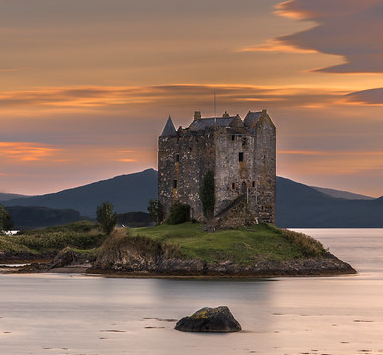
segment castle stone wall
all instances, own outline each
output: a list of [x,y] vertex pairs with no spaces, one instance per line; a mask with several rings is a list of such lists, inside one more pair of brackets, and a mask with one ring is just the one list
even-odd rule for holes
[[208,170],[214,171],[215,181],[215,194],[216,198],[215,215],[226,207],[239,196],[246,195],[247,206],[262,220],[271,223],[275,223],[276,154],[276,129],[266,111],[258,113],[249,113],[245,121],[241,120],[239,116],[231,117],[226,114],[222,118],[212,119],[203,119],[198,115],[194,122],[187,129],[180,129],[176,132],[170,118],[158,142],[159,199],[163,206],[166,218],[172,203],[177,200],[191,205],[192,217],[198,220],[203,221],[202,205],[199,196],[204,176]]
[[[201,188],[204,175],[209,170],[214,171],[215,167],[214,141],[211,137],[203,135],[183,135],[181,131],[177,137],[159,137],[159,155],[158,159],[159,165],[159,197],[160,201],[164,207],[165,216],[167,216],[172,203],[177,200],[182,203],[191,205],[191,217],[199,220],[203,219],[202,207],[199,194]],[[174,188],[175,181],[178,187]]]

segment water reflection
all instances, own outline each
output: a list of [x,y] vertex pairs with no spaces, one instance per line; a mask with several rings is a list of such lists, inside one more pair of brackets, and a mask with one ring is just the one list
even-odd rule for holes
[[[357,275],[323,278],[289,278],[255,281],[212,281],[149,279],[118,279],[50,274],[46,275],[0,275],[0,354],[15,355],[68,354],[72,355],[167,354],[264,354],[382,354],[381,332],[383,321],[383,270],[382,264],[383,248],[383,230],[303,230],[319,239],[341,258],[349,262],[361,272]],[[213,306],[227,305],[242,325],[244,332],[232,334],[201,334],[177,332],[173,329],[175,320],[187,315],[204,306]]]

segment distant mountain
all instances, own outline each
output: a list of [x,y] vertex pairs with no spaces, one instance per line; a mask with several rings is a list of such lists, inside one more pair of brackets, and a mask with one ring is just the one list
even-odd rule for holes
[[28,197],[29,196],[17,194],[5,193],[0,193],[0,201],[4,202],[12,199]]
[[345,191],[319,187],[311,186],[311,187],[320,192],[322,192],[332,197],[348,199],[353,200],[373,200],[376,199],[370,196],[369,196],[358,194],[353,193]]
[[[369,200],[361,199],[357,200],[333,197],[314,188],[282,177],[277,177],[277,226],[284,227],[329,228],[383,227],[383,198]],[[40,206],[61,209],[74,209],[84,216],[95,217],[96,207],[103,202],[108,201],[113,204],[117,213],[138,212],[146,212],[149,200],[157,197],[157,182],[158,172],[152,169],[148,169],[139,173],[118,176],[114,178],[75,188],[51,194],[26,198],[19,198],[4,202],[4,206]]]
[[46,227],[65,224],[86,219],[86,217],[81,216],[79,212],[71,209],[55,209],[43,207],[38,207],[13,206],[9,207],[5,207],[11,216],[15,229],[28,229],[35,228]]
[[332,228],[360,228],[383,227],[383,197],[378,199],[370,200],[352,200],[332,197],[320,192],[313,188],[278,176],[277,181],[277,225],[281,227]]
[[25,198],[18,198],[3,202],[4,206],[39,206],[60,209],[73,209],[79,211],[81,215],[95,217],[97,206],[106,201],[111,202],[114,206],[114,210],[118,213],[122,213],[140,211],[146,212],[149,200],[157,197],[157,172],[153,169],[148,169],[138,173],[118,176],[111,179],[97,182],[87,185],[54,193],[44,195]]

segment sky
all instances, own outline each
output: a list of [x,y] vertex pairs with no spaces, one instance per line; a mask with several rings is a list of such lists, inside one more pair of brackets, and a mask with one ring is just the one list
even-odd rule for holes
[[170,114],[176,126],[189,126],[197,109],[205,118],[214,114],[213,96],[216,91],[218,115],[224,112],[245,116],[247,112],[267,109],[277,127],[277,174],[305,184],[351,191],[377,197],[383,195],[383,44],[383,0],[296,0],[283,2],[271,0],[0,0],[0,191],[33,195],[53,192],[157,166],[157,138]]

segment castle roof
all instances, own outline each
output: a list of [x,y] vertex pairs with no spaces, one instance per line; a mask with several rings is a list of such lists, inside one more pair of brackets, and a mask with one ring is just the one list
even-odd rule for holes
[[195,131],[204,130],[208,128],[219,127],[228,127],[237,116],[233,116],[225,115],[223,117],[211,118],[204,118],[198,119],[193,121],[189,127],[189,129]]
[[256,124],[258,120],[259,120],[262,115],[262,111],[258,112],[253,112],[249,111],[244,120],[244,124],[248,127],[249,127],[253,124]]
[[266,110],[263,110],[259,112],[253,112],[249,111],[244,121],[245,126],[249,127],[250,129],[254,129],[254,128],[258,123],[263,124],[261,125],[266,124],[271,126],[275,128],[275,126],[273,122],[268,114]]
[[166,123],[162,133],[161,136],[176,136],[177,134],[176,130],[172,121],[170,115]]

